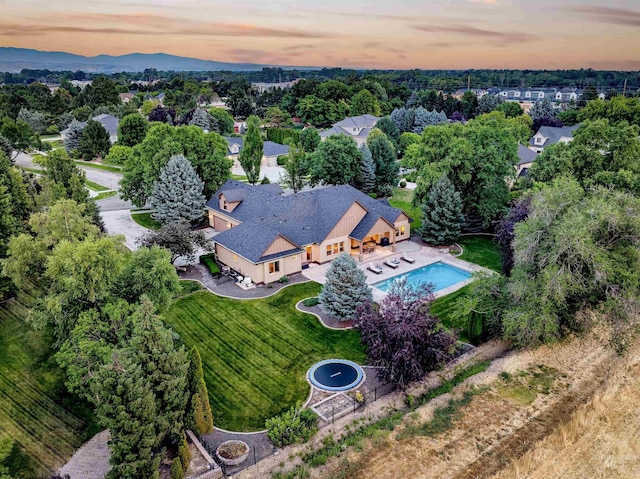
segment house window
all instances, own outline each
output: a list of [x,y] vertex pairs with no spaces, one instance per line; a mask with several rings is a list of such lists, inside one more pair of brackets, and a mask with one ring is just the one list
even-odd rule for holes
[[404,235],[405,231],[405,226],[403,225],[401,226],[400,227],[400,235]]
[[227,204],[226,200],[223,200],[223,210],[227,210]]
[[344,243],[343,241],[341,242],[327,245],[327,256],[336,255],[342,252],[344,252]]
[[273,274],[280,271],[280,262],[278,261],[274,261],[276,262],[270,262],[268,265],[269,270],[269,274]]
[[234,254],[233,257],[233,261],[236,262],[237,262],[238,258],[237,254]]
[[536,137],[535,140],[535,144],[540,145],[542,145],[544,141],[544,138],[542,137]]

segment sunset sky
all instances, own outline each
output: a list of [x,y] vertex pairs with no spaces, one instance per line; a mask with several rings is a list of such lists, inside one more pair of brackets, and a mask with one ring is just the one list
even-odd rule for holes
[[273,0],[236,0],[232,2],[197,0],[134,0],[124,1],[88,0],[0,0],[0,45],[52,51],[65,51],[85,55],[161,52],[210,60],[275,64],[380,68],[529,68],[533,69],[552,68],[640,69],[640,2],[636,0],[617,1],[509,0],[406,0],[398,3],[387,0],[331,0],[313,1]]

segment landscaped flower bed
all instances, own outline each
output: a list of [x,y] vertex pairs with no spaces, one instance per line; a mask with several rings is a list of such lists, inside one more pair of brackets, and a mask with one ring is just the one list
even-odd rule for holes
[[248,457],[249,449],[248,445],[245,442],[237,440],[230,440],[224,442],[217,447],[216,454],[221,462],[228,466],[233,466],[241,464]]

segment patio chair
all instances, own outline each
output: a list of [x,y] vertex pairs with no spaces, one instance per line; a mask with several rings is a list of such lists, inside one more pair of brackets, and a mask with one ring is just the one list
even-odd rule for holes
[[387,260],[383,263],[387,266],[393,269],[397,269],[399,267],[399,263],[396,263],[391,260]]
[[369,264],[367,269],[371,271],[376,274],[381,274],[383,271],[381,267],[377,264]]
[[396,257],[389,259],[390,262],[399,266],[400,266],[401,263],[400,260]]
[[415,259],[407,256],[404,252],[401,256],[401,259],[407,262],[412,264],[415,263]]

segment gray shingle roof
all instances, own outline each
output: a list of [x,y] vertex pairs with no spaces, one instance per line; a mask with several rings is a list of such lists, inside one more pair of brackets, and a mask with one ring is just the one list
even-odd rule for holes
[[[268,157],[273,156],[277,156],[284,155],[288,154],[289,146],[280,144],[270,141],[263,141],[263,155]],[[230,146],[234,144],[238,145],[240,151],[243,146],[243,137],[224,137],[228,144],[228,154],[236,154],[231,152]]]
[[[272,193],[268,189],[228,180],[207,203],[207,207],[240,221],[241,225],[221,233],[215,237],[215,241],[254,262],[261,262],[260,256],[264,251],[262,237],[271,244],[275,238],[273,232],[279,233],[299,247],[321,243],[333,229],[346,212],[357,200],[368,212],[359,225],[356,226],[350,236],[361,240],[380,217],[384,217],[392,225],[402,212],[382,202],[376,200],[348,185],[341,185],[284,196]],[[221,192],[233,191],[243,189],[245,193],[243,201],[231,212],[220,210],[218,198]],[[262,236],[255,246],[250,244],[257,236]]]
[[519,160],[517,165],[527,164],[528,163],[532,163],[537,158],[537,153],[531,150],[520,144],[518,144],[518,153]]
[[554,127],[546,126],[542,126],[535,135],[540,134],[548,139],[541,145],[534,142],[534,138],[530,138],[530,145],[540,147],[540,146],[545,147],[556,143],[563,137],[568,137],[572,138],[574,132],[580,125],[576,125],[572,126]]
[[[117,136],[117,130],[119,122],[118,118],[109,114],[102,114],[91,118],[95,121],[99,122],[103,126],[110,136]],[[79,122],[82,127],[86,126],[86,122]],[[67,133],[69,129],[67,128],[60,133],[64,133],[63,134]]]
[[334,127],[351,128],[356,128],[373,127],[377,122],[380,118],[369,114],[359,115],[361,116],[348,117],[341,121],[333,124]]

